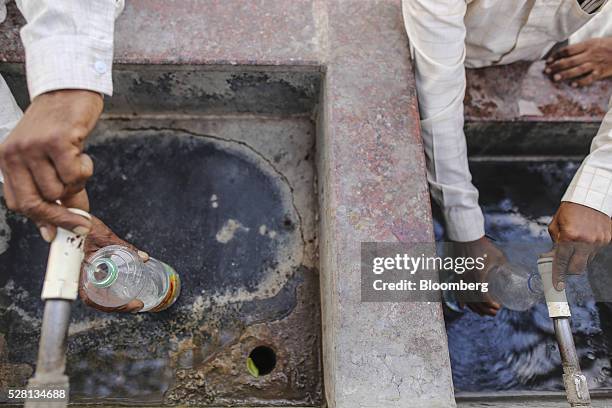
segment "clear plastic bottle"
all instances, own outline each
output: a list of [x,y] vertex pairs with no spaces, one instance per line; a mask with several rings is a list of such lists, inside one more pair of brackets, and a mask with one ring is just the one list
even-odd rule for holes
[[123,246],[112,245],[100,249],[87,259],[83,287],[89,299],[97,305],[108,307],[117,307],[125,305],[133,300],[141,300],[145,306],[139,312],[158,312],[171,306],[176,300],[180,293],[180,278],[174,269],[168,265],[153,258],[149,258],[148,262],[143,262],[135,251]]
[[529,273],[526,269],[519,266],[508,263],[498,265],[494,266],[487,276],[487,280],[489,284],[489,290],[491,297],[508,309],[519,311],[524,311],[530,309],[543,298],[543,293],[534,287],[536,283],[535,275],[539,278],[537,271],[534,275]]

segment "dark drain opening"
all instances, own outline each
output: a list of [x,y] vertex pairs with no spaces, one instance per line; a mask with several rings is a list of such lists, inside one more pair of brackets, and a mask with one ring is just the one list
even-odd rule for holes
[[273,349],[266,346],[258,346],[251,351],[247,360],[247,367],[250,374],[256,377],[269,374],[275,368],[276,362],[276,355]]

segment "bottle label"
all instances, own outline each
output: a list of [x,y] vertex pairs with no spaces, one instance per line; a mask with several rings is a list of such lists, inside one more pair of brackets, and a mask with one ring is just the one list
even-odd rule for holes
[[164,310],[168,308],[175,302],[178,297],[180,293],[181,287],[180,277],[173,268],[163,262],[159,262],[163,265],[165,271],[168,276],[168,289],[165,295],[159,304],[153,308],[148,311],[151,312],[158,312]]

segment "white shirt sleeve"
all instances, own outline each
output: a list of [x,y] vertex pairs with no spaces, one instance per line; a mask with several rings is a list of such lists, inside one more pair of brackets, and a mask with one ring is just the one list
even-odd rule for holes
[[124,0],[16,0],[18,6],[28,23],[21,30],[21,37],[25,48],[27,81],[31,100],[42,93],[59,89],[84,89],[112,95],[113,36],[115,19],[123,8]]
[[594,18],[592,19],[579,30],[570,36],[569,41],[570,44],[576,44],[593,38],[612,37],[612,1],[608,1]]
[[[0,77],[0,143],[4,141],[8,135],[16,125],[22,116],[22,112],[15,100],[8,86],[1,75]],[[1,171],[0,174],[0,183],[4,183],[4,181]],[[0,8],[2,5],[0,2]]]
[[447,233],[450,239],[461,242],[476,240],[484,235],[484,217],[478,203],[478,192],[471,182],[471,176],[468,165],[466,139],[463,130],[463,102],[466,88],[465,69],[464,65],[466,48],[465,44],[466,28],[464,22],[467,5],[465,0],[403,0],[403,11],[404,21],[411,45],[415,66],[416,83],[420,110],[422,134],[427,161],[427,175],[433,197],[441,207],[445,218]]
[[603,121],[598,133],[592,141],[590,154],[586,157],[581,166],[575,175],[562,200],[579,204],[595,209],[612,217],[612,98],[610,98],[609,110]]

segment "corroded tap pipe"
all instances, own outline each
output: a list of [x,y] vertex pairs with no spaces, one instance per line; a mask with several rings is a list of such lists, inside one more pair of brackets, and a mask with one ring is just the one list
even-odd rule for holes
[[565,317],[553,318],[555,333],[562,361],[563,369],[563,380],[566,391],[568,401],[571,407],[591,407],[590,395],[586,378],[581,372],[579,362],[570,326],[569,318]]
[[559,348],[563,369],[563,381],[566,392],[567,399],[571,407],[591,407],[591,401],[586,378],[581,371],[569,320],[571,315],[565,292],[565,291],[557,291],[552,284],[552,270],[553,258],[547,254],[540,257],[538,261],[538,270],[542,279],[543,288],[549,314],[552,319],[556,338]]

